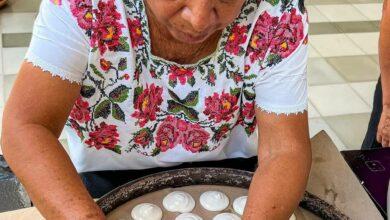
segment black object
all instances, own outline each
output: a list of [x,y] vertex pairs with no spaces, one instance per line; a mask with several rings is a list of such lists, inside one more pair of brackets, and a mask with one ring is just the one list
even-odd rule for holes
[[[146,194],[167,188],[172,188],[193,185],[220,185],[244,188],[249,188],[253,176],[253,172],[226,168],[211,168],[200,167],[196,168],[190,168],[166,171],[146,176],[130,182],[110,192],[98,200],[97,203],[101,208],[105,214],[107,214],[119,206],[130,200]],[[300,206],[320,217],[323,219],[349,219],[349,218],[336,209],[336,208],[315,196],[307,192],[306,192]]]

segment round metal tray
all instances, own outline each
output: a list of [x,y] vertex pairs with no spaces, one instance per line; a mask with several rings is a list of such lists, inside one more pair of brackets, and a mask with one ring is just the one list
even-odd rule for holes
[[[187,168],[183,169],[171,170],[157,173],[140,178],[123,185],[106,194],[97,201],[97,203],[106,215],[119,206],[131,200],[146,194],[168,188],[183,187],[193,185],[218,185],[238,187],[248,189],[252,180],[253,172],[250,172],[241,170],[224,168]],[[300,207],[301,207],[324,219],[350,219],[333,206],[327,203],[316,196],[305,191],[304,197],[300,203]]]

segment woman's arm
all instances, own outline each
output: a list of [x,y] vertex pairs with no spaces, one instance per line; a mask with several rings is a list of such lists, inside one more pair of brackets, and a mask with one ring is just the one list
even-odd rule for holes
[[29,63],[24,63],[21,68],[4,111],[1,144],[5,158],[26,189],[34,204],[45,218],[50,219],[104,219],[104,215],[91,198],[78,175],[67,154],[59,142],[58,138],[74,103],[80,92],[80,85],[68,82],[43,71]]
[[281,219],[285,220],[288,219],[297,207],[306,187],[311,164],[311,150],[308,131],[308,125],[307,112],[303,113],[286,115],[282,114],[267,113],[257,109],[256,114],[259,131],[259,148],[258,152],[259,166],[255,173],[250,187],[248,200],[243,218],[243,220]]

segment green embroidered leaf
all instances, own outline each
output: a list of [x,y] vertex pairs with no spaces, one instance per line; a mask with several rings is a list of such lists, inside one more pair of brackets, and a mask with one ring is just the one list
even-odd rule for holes
[[91,53],[92,51],[92,53],[97,51],[98,47],[93,47],[95,48],[92,48]]
[[114,149],[111,150],[114,151],[116,153],[121,154],[121,148],[123,148],[119,145],[115,145]]
[[172,87],[175,87],[177,85],[177,81],[169,80],[168,84]]
[[183,110],[183,112],[187,117],[189,120],[194,121],[199,121],[198,114],[199,113],[195,110],[191,108],[185,107],[183,107],[184,112]]
[[255,94],[250,92],[246,90],[244,90],[244,95],[247,100],[251,100],[250,101],[255,99]]
[[199,151],[200,152],[210,151],[209,150],[209,146],[208,145],[204,145],[204,147],[203,145]]
[[112,114],[113,118],[114,118],[121,121],[125,122],[125,115],[123,111],[118,104],[114,103],[113,102],[112,110]]
[[218,63],[222,63],[223,61],[223,55],[222,54],[218,56],[217,61]]
[[120,103],[124,101],[128,98],[129,94],[129,88],[123,85],[120,85],[120,86],[116,88],[109,93],[109,98],[110,96],[111,100],[118,103],[118,102]]
[[127,37],[123,37],[123,36],[119,38],[119,43],[121,44],[117,47],[117,51],[123,51],[128,52],[130,49],[130,47],[128,43],[127,42]]
[[82,97],[86,98],[90,98],[91,97],[95,94],[96,89],[92,86],[83,85],[81,88],[81,89],[80,93]]
[[230,93],[235,96],[239,96],[241,92],[241,88],[233,88],[235,89],[230,88]]
[[187,106],[191,106],[192,107],[197,105],[199,100],[199,92],[197,91],[194,91],[190,92],[187,96],[183,101],[184,102],[180,102]]
[[183,102],[172,90],[168,89],[168,92],[173,100],[175,100],[175,101],[183,104]]
[[97,106],[94,113],[94,117],[95,119],[100,117],[104,117],[102,118],[107,119],[108,116],[111,112],[111,102],[109,100],[105,100],[101,102],[97,105]]
[[183,113],[189,120],[193,121],[197,121],[199,120],[198,116],[198,112],[191,108],[187,107],[172,100],[168,100],[168,111],[172,113]]
[[90,64],[90,66],[94,73],[95,74],[101,78],[104,79],[104,76],[103,75],[97,68],[94,64]]
[[268,66],[272,66],[277,64],[281,62],[282,60],[281,56],[277,54],[270,54],[267,58]]
[[267,0],[265,1],[269,3],[273,6],[274,6],[278,4],[280,0]]
[[244,76],[244,79],[250,80],[255,78],[258,76],[255,74],[250,74],[252,75]]
[[121,58],[118,65],[118,70],[123,71],[127,68],[127,58]]
[[168,100],[168,108],[167,110],[172,113],[178,113],[182,111],[182,107],[184,107],[184,106],[172,100]]
[[142,85],[141,87],[136,87],[134,93],[134,98],[133,100],[134,106],[137,101],[139,95],[142,94],[143,90],[143,89]]
[[187,82],[188,82],[189,85],[194,86],[195,82],[195,77],[190,77]]
[[161,151],[160,148],[157,148],[153,149],[151,156],[158,156],[156,155],[160,154]]
[[245,50],[241,47],[240,47],[238,55],[241,56],[245,54]]
[[227,68],[225,64],[221,64],[223,65],[220,65],[220,73],[221,73],[225,72]]

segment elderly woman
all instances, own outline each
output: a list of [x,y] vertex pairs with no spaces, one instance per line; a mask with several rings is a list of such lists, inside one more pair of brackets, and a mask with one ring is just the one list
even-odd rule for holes
[[[305,189],[311,162],[311,156],[307,120],[307,90],[306,71],[308,32],[307,14],[302,2],[296,0],[65,0],[43,0],[35,26],[31,43],[4,112],[2,147],[6,159],[27,190],[34,203],[47,219],[104,219],[104,215],[92,199],[131,179],[157,170],[189,166],[225,166],[253,170],[258,158],[259,168],[255,170],[243,219],[287,219],[296,207]],[[65,126],[68,135],[69,157],[57,138]]]

